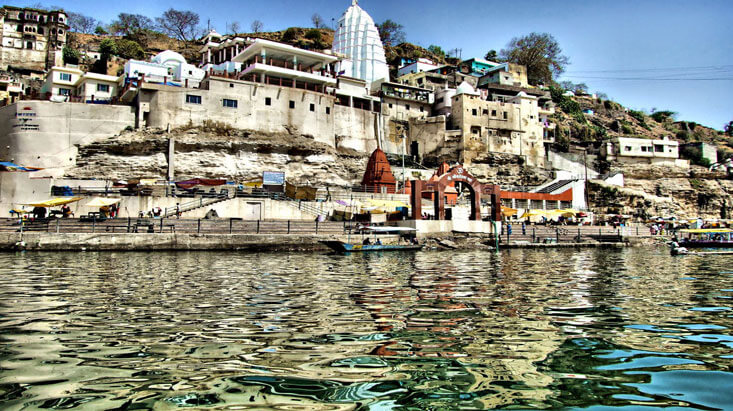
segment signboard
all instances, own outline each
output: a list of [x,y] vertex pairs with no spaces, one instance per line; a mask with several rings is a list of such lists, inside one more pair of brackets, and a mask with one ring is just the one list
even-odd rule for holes
[[285,172],[280,172],[264,171],[263,174],[263,185],[283,185],[285,182]]

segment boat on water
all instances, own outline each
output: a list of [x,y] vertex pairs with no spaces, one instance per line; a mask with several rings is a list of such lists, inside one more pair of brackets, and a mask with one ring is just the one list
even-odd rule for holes
[[729,248],[733,249],[733,229],[719,228],[713,229],[683,229],[679,231],[681,237],[678,242],[680,247],[688,248]]
[[[364,238],[361,244],[354,244],[349,241],[345,242],[337,240],[324,240],[320,242],[335,251],[340,253],[378,251],[414,251],[422,249],[423,245],[417,243],[415,235],[416,230],[414,228],[386,226],[360,226],[355,230],[361,233]],[[378,234],[395,234],[406,235],[412,239],[403,244],[382,244],[380,240],[375,236]],[[374,235],[374,241],[370,240],[369,235]]]
[[349,252],[385,251],[397,251],[420,250],[424,246],[421,244],[355,244],[334,240],[322,241],[320,242],[335,251],[344,253]]

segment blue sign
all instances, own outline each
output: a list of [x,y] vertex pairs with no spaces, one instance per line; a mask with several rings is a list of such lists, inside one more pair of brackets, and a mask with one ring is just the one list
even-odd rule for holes
[[263,174],[263,185],[283,185],[285,182],[285,172],[278,172],[264,171]]

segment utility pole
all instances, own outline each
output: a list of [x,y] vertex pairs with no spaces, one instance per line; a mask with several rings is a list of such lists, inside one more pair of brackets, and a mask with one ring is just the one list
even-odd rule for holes
[[585,204],[587,210],[589,207],[588,184],[588,179],[587,158],[587,147],[585,147],[584,150],[584,165],[585,173],[584,186]]
[[403,131],[401,137],[403,141],[402,148],[403,148],[402,161],[402,186],[403,192],[405,189],[405,165],[406,145],[406,133],[405,135]]

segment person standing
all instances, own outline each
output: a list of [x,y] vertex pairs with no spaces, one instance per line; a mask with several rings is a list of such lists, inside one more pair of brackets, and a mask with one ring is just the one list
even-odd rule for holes
[[522,231],[522,235],[525,236],[526,234],[526,225],[524,221],[522,221],[521,227]]
[[180,219],[181,213],[180,204],[178,203],[176,203],[175,212],[176,210],[176,216],[179,220]]

